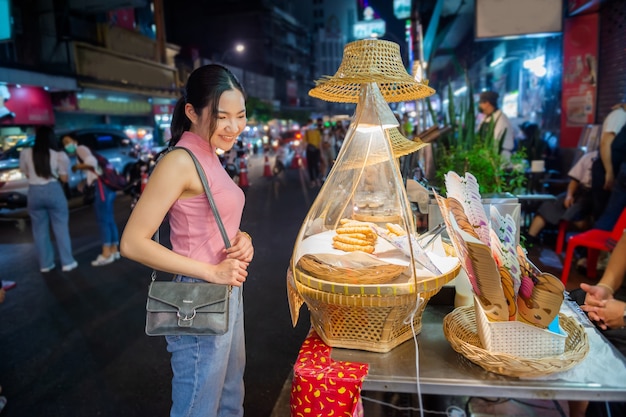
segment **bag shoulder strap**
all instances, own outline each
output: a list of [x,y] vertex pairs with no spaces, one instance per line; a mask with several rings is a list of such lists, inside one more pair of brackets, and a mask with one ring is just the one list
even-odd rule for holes
[[[230,248],[231,244],[228,236],[220,216],[215,202],[209,187],[206,175],[200,163],[192,151],[184,147],[177,146],[169,148],[157,160],[157,162],[166,154],[174,150],[179,149],[185,150],[189,154],[193,161],[203,186],[205,193],[210,205],[219,229],[225,244],[225,248]],[[158,228],[153,237],[156,242],[159,242],[159,230]],[[153,270],[152,275],[152,281],[156,280],[156,270]]]
[[203,168],[200,163],[196,157],[189,149],[182,147],[175,147],[172,149],[182,149],[186,151],[191,157],[195,165],[196,169],[198,173],[204,189],[205,193],[210,205],[214,215],[216,222],[221,234],[225,244],[225,248],[230,248],[231,244],[220,216],[215,202],[209,187],[207,178]]

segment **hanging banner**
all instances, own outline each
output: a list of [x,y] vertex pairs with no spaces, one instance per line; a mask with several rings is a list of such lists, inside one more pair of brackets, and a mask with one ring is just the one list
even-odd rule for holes
[[126,29],[131,31],[135,31],[135,10],[132,8],[128,8],[124,9],[119,9],[109,12],[109,22],[111,25]]
[[55,121],[50,95],[44,88],[33,86],[23,86],[0,84],[0,125],[54,125]]
[[576,147],[584,126],[595,122],[597,87],[597,71],[599,28],[599,13],[593,13],[565,19],[563,42],[563,57],[561,131],[560,146],[565,147]]

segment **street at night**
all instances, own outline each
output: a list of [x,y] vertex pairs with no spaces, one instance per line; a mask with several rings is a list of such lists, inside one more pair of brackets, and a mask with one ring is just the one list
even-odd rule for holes
[[[70,229],[74,253],[80,267],[70,272],[61,272],[59,267],[46,275],[39,272],[29,221],[17,222],[12,219],[26,213],[3,213],[0,229],[2,279],[17,281],[17,287],[9,291],[0,309],[3,319],[0,328],[0,384],[8,402],[2,413],[3,417],[30,417],[115,416],[119,417],[168,416],[170,407],[171,371],[164,338],[146,336],[144,332],[146,299],[151,270],[130,260],[122,259],[106,266],[92,267],[89,262],[99,254],[99,240],[93,207],[82,207],[71,210]],[[250,275],[244,287],[247,355],[245,415],[255,417],[270,416],[283,386],[289,377],[300,346],[308,331],[309,322],[305,307],[296,329],[292,327],[286,295],[285,276],[298,230],[316,191],[301,185],[301,170],[289,170],[279,179],[263,177],[263,156],[252,157],[242,229],[254,236],[255,258],[249,269]],[[121,231],[130,212],[130,197],[119,196],[116,205],[116,217]]]

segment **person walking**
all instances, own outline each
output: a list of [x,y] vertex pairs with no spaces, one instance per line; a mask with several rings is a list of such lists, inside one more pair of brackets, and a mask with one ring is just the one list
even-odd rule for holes
[[[196,156],[205,172],[212,193],[232,247],[226,248],[193,161],[187,151],[173,149],[158,162],[147,185],[129,219],[122,235],[121,248],[123,256],[158,270],[176,274],[174,280],[181,282],[200,282],[204,281],[232,286],[227,333],[215,336],[165,336],[173,370],[171,417],[243,416],[245,352],[242,291],[254,253],[251,237],[239,229],[245,202],[245,194],[231,179],[221,165],[215,150],[229,151],[247,124],[244,90],[234,75],[226,67],[213,64],[197,68],[188,78],[183,96],[176,104],[171,124],[172,138],[168,145],[187,148]],[[151,239],[167,214],[169,219],[171,250]]]
[[75,154],[79,162],[72,167],[72,171],[83,170],[86,175],[86,187],[95,187],[94,207],[99,228],[102,246],[101,252],[96,259],[91,262],[91,266],[101,266],[109,264],[120,258],[118,249],[119,239],[119,230],[116,223],[114,213],[114,203],[117,192],[105,185],[99,178],[99,169],[97,160],[88,146],[83,145],[79,145],[77,139],[68,134],[63,136],[62,140],[64,147],[68,154]]
[[312,119],[310,119],[304,136],[306,147],[306,159],[311,188],[317,186],[321,186],[320,170],[321,158],[321,150],[323,122],[322,118],[317,118],[317,125],[314,124]]
[[34,147],[21,150],[19,163],[20,169],[28,178],[27,209],[31,220],[34,243],[38,254],[40,271],[45,274],[55,268],[55,254],[50,233],[52,227],[63,271],[67,272],[75,269],[78,265],[72,254],[71,240],[69,230],[69,212],[68,203],[61,182],[67,183],[70,162],[68,156],[63,152],[58,150],[57,140],[52,128],[43,125],[36,130]]

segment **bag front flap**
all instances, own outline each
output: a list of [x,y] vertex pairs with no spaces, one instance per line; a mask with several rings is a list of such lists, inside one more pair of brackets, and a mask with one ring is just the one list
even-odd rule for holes
[[228,286],[219,284],[201,283],[167,282],[155,281],[150,284],[148,296],[147,310],[153,312],[178,310],[183,317],[191,317],[198,311],[225,312],[228,307],[225,302],[229,295]]

